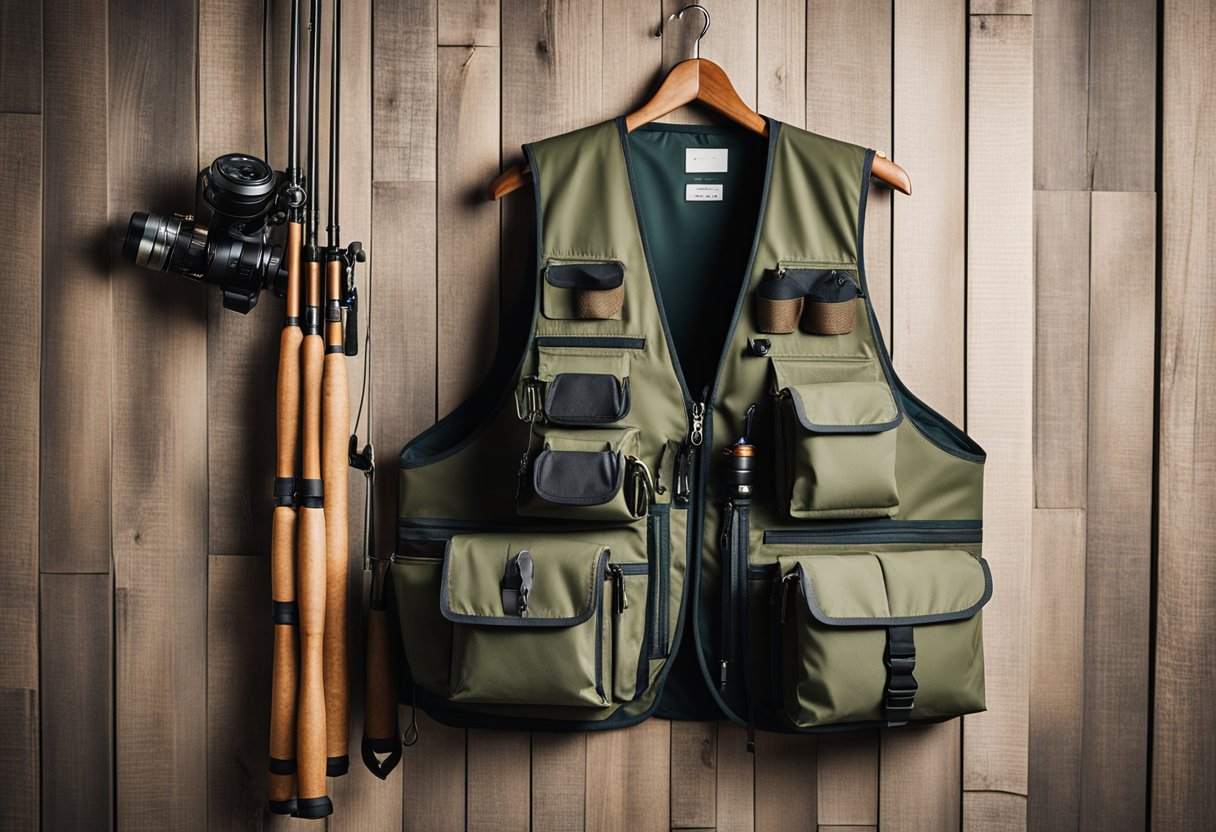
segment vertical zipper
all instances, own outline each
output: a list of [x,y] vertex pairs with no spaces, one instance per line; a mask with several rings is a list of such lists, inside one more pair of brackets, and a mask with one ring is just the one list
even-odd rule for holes
[[624,576],[623,571],[619,565],[614,563],[609,563],[608,568],[613,584],[613,611],[615,615],[621,615],[628,607],[628,600],[625,589]]
[[734,504],[729,501],[723,505],[723,525],[719,543],[719,554],[722,595],[719,672],[718,685],[720,690],[725,690],[730,665],[733,661],[733,625],[736,612],[734,586],[735,581],[734,510]]

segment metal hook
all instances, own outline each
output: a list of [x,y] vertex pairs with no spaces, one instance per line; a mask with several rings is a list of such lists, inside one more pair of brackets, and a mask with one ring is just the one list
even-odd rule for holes
[[666,23],[674,19],[682,19],[685,12],[691,9],[697,9],[705,16],[705,23],[701,31],[696,38],[694,42],[694,59],[700,59],[700,43],[710,28],[711,20],[708,10],[702,5],[698,3],[692,3],[683,7],[677,12],[671,14],[660,26],[655,34],[655,38],[662,38]]

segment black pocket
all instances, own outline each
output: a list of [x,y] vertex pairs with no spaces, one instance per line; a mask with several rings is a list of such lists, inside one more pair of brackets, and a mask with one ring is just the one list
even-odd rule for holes
[[610,373],[558,373],[547,385],[544,398],[544,416],[552,423],[562,425],[605,424],[619,421],[628,415],[631,404],[628,377],[620,379]]

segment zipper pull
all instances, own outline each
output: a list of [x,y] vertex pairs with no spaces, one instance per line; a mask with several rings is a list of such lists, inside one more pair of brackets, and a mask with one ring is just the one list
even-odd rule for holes
[[679,447],[674,467],[674,491],[673,498],[677,504],[684,505],[688,503],[691,491],[691,473],[692,447],[687,438]]
[[691,428],[689,439],[691,445],[695,447],[702,445],[704,437],[704,420],[706,409],[704,402],[698,402],[693,404]]
[[784,624],[787,616],[787,609],[791,586],[798,578],[794,572],[790,572],[781,579],[781,594],[779,619],[780,623]]
[[723,513],[724,517],[720,539],[720,552],[726,553],[730,548],[734,515],[734,503],[728,499],[723,506]]
[[624,583],[624,575],[619,565],[610,563],[608,569],[612,577],[613,583],[613,612],[618,615],[623,613],[629,606]]
[[728,664],[727,660],[724,658],[719,661],[719,676],[718,685],[720,690],[725,690],[727,683],[727,678]]

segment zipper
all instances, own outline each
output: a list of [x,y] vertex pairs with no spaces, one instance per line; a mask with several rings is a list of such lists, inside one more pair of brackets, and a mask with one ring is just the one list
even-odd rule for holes
[[[607,568],[613,582],[613,611],[616,616],[622,615],[629,605],[626,593],[624,579],[624,571],[621,564],[609,563]],[[637,564],[641,567],[645,564]]]
[[723,524],[719,543],[722,596],[722,606],[720,640],[721,650],[719,662],[719,675],[718,682],[719,690],[725,690],[730,665],[734,662],[734,643],[735,595],[734,588],[736,567],[735,563],[734,530],[735,515],[733,503],[728,501],[723,507]]
[[875,520],[875,521],[818,522],[814,528],[802,529],[767,529],[762,537],[765,544],[786,545],[936,542],[941,543],[977,543],[982,541],[982,521],[963,520],[923,521]]

